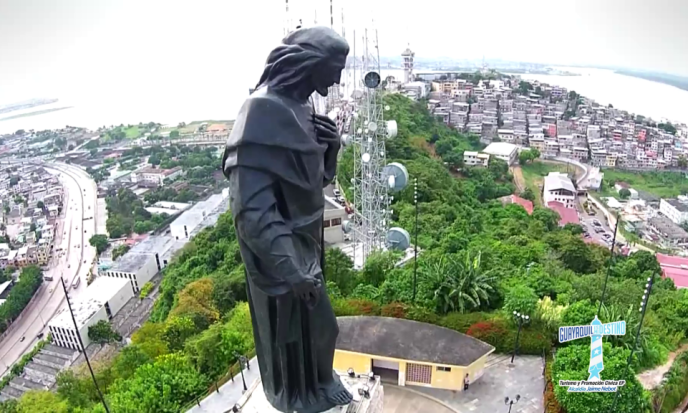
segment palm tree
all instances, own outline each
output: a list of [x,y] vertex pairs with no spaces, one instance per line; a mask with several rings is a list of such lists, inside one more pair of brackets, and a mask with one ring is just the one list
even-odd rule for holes
[[431,263],[427,269],[432,271],[437,281],[437,287],[434,294],[438,308],[445,313],[452,311],[464,312],[478,308],[483,304],[489,302],[489,293],[494,290],[493,285],[496,279],[492,274],[494,270],[482,270],[481,265],[481,252],[474,255],[467,252],[463,262],[451,255],[442,256]]

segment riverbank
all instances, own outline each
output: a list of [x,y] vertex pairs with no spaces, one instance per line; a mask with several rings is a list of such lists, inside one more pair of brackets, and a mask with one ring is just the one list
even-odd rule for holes
[[637,72],[625,70],[618,70],[614,72],[621,75],[639,78],[664,84],[676,87],[682,90],[688,91],[688,78],[673,75],[657,73],[653,73]]

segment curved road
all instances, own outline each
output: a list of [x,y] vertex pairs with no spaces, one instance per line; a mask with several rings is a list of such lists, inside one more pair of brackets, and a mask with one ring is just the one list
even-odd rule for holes
[[[63,291],[59,280],[62,274],[68,283],[71,299],[76,298],[83,294],[86,288],[88,274],[96,255],[95,248],[88,245],[88,239],[95,233],[96,224],[94,219],[83,220],[84,218],[95,217],[97,193],[96,184],[84,171],[72,166],[60,163],[52,163],[44,166],[49,173],[58,174],[65,192],[63,205],[64,219],[58,222],[56,238],[61,234],[62,242],[54,247],[68,252],[62,257],[55,254],[45,275],[53,275],[53,281],[46,281],[39,289],[33,302],[23,311],[21,319],[11,326],[10,332],[0,343],[0,375],[4,375],[11,366],[37,343],[39,333],[47,333],[47,322],[61,309],[66,307]],[[82,278],[78,289],[71,288],[71,283],[77,277]],[[26,337],[22,343],[21,337]]]

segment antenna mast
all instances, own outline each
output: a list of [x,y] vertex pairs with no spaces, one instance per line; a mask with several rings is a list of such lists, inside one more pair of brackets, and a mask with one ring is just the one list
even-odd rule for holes
[[[408,174],[403,166],[399,164],[386,165],[385,138],[396,136],[396,122],[384,122],[382,101],[378,89],[381,85],[379,58],[379,49],[377,43],[377,33],[371,49],[367,28],[363,37],[364,51],[362,59],[361,76],[363,83],[362,93],[355,90],[358,85],[354,83],[354,96],[360,97],[353,123],[353,151],[354,167],[353,188],[356,220],[350,226],[353,232],[354,250],[354,265],[360,268],[371,253],[386,247],[391,215],[390,204],[392,198],[388,191],[402,189],[408,181]],[[402,176],[397,180],[394,172],[399,172]],[[356,261],[360,256],[360,262]]]

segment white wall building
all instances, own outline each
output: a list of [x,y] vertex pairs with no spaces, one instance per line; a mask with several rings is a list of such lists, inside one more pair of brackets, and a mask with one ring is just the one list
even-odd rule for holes
[[688,221],[688,203],[684,203],[677,199],[661,199],[659,211],[667,217],[676,224],[679,225],[684,222]]
[[146,282],[150,281],[153,277],[167,265],[167,261],[163,260],[163,256],[178,245],[172,237],[166,236],[150,236],[145,240],[136,245],[129,251],[113,263],[111,267],[103,271],[103,276],[129,280],[132,287],[133,291],[138,292]]
[[181,167],[176,167],[169,169],[161,169],[150,167],[145,167],[131,173],[131,181],[134,183],[150,183],[162,186],[165,179],[174,179],[182,174],[183,172]]
[[207,216],[212,215],[222,208],[226,209],[226,204],[229,194],[228,190],[224,190],[222,194],[217,194],[213,195],[206,200],[197,203],[192,207],[184,212],[174,221],[170,225],[170,234],[177,240],[188,240],[195,234]]
[[487,154],[503,160],[510,165],[514,164],[517,160],[518,156],[518,148],[516,145],[504,142],[493,142],[482,151]]
[[84,297],[72,303],[74,317],[79,328],[75,330],[74,323],[68,310],[64,309],[49,322],[48,326],[53,338],[53,343],[59,346],[81,351],[77,334],[81,337],[84,347],[88,347],[91,342],[88,336],[88,328],[101,320],[108,321],[118,313],[121,309],[134,295],[130,283],[125,280],[107,277],[99,277],[88,286]]
[[489,163],[489,159],[490,155],[472,151],[464,151],[463,159],[464,165],[469,166],[482,166],[487,167]]
[[325,196],[325,206],[323,222],[324,230],[324,238],[326,243],[331,244],[340,243],[344,241],[344,234],[342,228],[342,222],[347,219],[348,214],[346,212],[345,208],[336,203],[332,198]]
[[557,172],[551,172],[544,178],[543,204],[546,205],[552,201],[556,201],[560,202],[566,206],[566,208],[575,208],[575,205],[577,193],[573,184],[566,174]]

